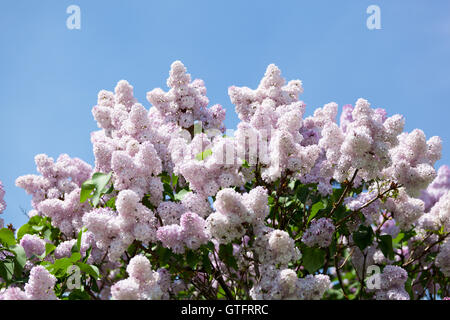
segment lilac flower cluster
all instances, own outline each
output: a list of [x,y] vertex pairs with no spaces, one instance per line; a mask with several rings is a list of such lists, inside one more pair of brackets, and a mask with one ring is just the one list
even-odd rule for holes
[[3,300],[55,300],[58,298],[55,296],[54,287],[56,282],[56,278],[52,275],[42,266],[36,266],[32,268],[28,282],[25,284],[24,291],[17,287],[9,287],[4,291],[0,293],[0,299]]
[[380,300],[409,300],[410,298],[408,293],[404,290],[404,285],[408,277],[407,272],[403,268],[396,266],[391,265],[387,265],[384,269],[381,275],[381,285],[380,289],[375,291],[375,299]]
[[143,256],[135,256],[130,261],[126,269],[129,276],[127,279],[121,280],[114,284],[111,288],[112,299],[117,300],[156,300],[161,299],[163,293],[158,283],[159,277],[159,273],[152,270],[149,260]]
[[206,244],[210,239],[210,235],[207,229],[205,220],[195,213],[191,212],[185,212],[180,219],[180,225],[176,224],[173,224],[160,227],[157,232],[157,237],[161,242],[164,247],[170,248],[176,253],[183,253],[185,249],[185,246],[194,250],[199,248],[202,244]]
[[83,222],[88,229],[95,236],[96,246],[100,249],[108,252],[108,255],[111,261],[117,260],[134,240],[146,242],[152,242],[156,240],[156,235],[157,225],[156,218],[153,212],[142,204],[138,195],[133,190],[123,190],[118,194],[116,203],[117,213],[109,208],[98,208],[86,213],[83,217]]
[[331,283],[328,276],[320,274],[315,276],[310,274],[303,278],[298,278],[294,270],[290,269],[276,270],[273,266],[269,265],[263,267],[261,280],[251,289],[250,294],[253,299],[262,300],[320,300],[327,289],[329,289]]
[[[4,189],[2,182],[0,180],[0,215],[6,208],[6,203],[4,199],[5,192]],[[0,218],[0,227],[4,228],[3,227],[4,223],[4,220]]]
[[33,210],[29,211],[29,216],[40,215],[52,218],[52,224],[68,235],[77,234],[83,225],[82,220],[83,213],[89,210],[89,204],[85,203],[80,203],[80,187],[83,182],[91,177],[92,169],[90,165],[77,158],[70,158],[67,154],[60,155],[56,162],[50,157],[44,154],[40,154],[35,157],[37,169],[41,175],[27,175],[19,177],[16,181],[16,185],[24,189],[28,194],[32,195],[32,202]]
[[303,235],[302,240],[307,246],[311,247],[315,246],[324,247],[328,247],[331,243],[332,239],[335,229],[335,227],[331,219],[324,218],[320,218],[320,219],[312,221],[310,226]]
[[420,198],[424,201],[425,205],[425,211],[428,212],[442,196],[450,190],[450,168],[446,165],[442,165],[438,170],[436,178],[430,184],[427,189],[423,190]]

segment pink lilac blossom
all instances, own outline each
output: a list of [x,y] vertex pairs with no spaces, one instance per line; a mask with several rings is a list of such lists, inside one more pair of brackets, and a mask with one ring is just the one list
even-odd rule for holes
[[320,218],[320,219],[312,221],[310,226],[305,232],[302,237],[302,241],[309,247],[318,246],[323,248],[328,247],[331,243],[332,239],[335,229],[335,227],[331,219],[324,218]]
[[282,299],[299,300],[320,300],[325,292],[330,286],[330,278],[326,275],[308,275],[303,278],[298,278],[294,270],[288,269],[277,270],[271,265],[262,265],[261,271],[262,276],[258,283],[254,285],[250,291],[250,293],[253,299],[262,300],[278,300]]
[[163,246],[170,248],[177,253],[183,253],[185,246],[194,250],[198,249],[202,244],[206,244],[210,239],[210,235],[208,230],[206,227],[206,221],[194,212],[185,212],[180,219],[180,225],[176,224],[172,224],[160,227],[157,232],[156,237],[162,242]]
[[56,162],[50,157],[41,153],[35,157],[37,169],[41,175],[27,175],[19,177],[16,181],[16,185],[24,189],[28,194],[32,195],[32,204],[34,211],[31,215],[37,215],[47,216],[52,219],[52,225],[59,228],[64,234],[71,235],[77,233],[82,227],[82,214],[90,209],[88,203],[81,204],[79,200],[80,196],[80,187],[82,183],[91,177],[92,169],[88,164],[77,158],[70,158],[67,154],[60,155]]
[[36,266],[31,269],[30,274],[29,281],[25,284],[24,291],[17,287],[9,287],[4,291],[0,293],[0,299],[3,300],[57,300],[57,298],[54,291],[54,287],[56,282],[56,278],[52,275],[42,266]]
[[[4,189],[2,182],[0,180],[0,215],[6,208],[6,203],[4,199],[5,192]],[[4,220],[0,218],[0,227],[3,228],[4,222]]]
[[36,256],[42,255],[45,251],[45,241],[35,235],[25,234],[20,241],[20,245],[23,247],[28,258],[29,258],[34,255],[38,255]]
[[409,196],[417,197],[420,196],[420,192],[430,184],[437,175],[433,166],[437,160],[441,158],[441,138],[434,136],[427,140],[423,131],[416,129],[409,133],[404,132],[398,135],[399,144],[394,148],[389,151],[392,159],[392,165],[383,171],[385,177],[391,177],[404,186]]
[[212,237],[221,243],[228,243],[235,239],[245,235],[244,223],[252,224],[256,227],[262,224],[268,213],[267,192],[263,187],[253,189],[250,193],[242,195],[230,188],[223,189],[217,193],[214,205],[216,211],[209,215],[206,221],[207,227]]
[[436,178],[430,184],[427,189],[422,191],[421,195],[421,199],[425,202],[425,211],[428,212],[435,204],[450,188],[450,169],[447,165],[443,165],[438,169]]
[[134,240],[146,242],[151,242],[156,240],[156,233],[157,223],[156,218],[153,212],[140,203],[140,198],[133,190],[124,190],[119,193],[116,201],[117,213],[108,208],[102,208],[94,209],[83,216],[83,221],[86,226],[94,235],[96,246],[102,250],[108,250],[108,255],[112,261],[117,260]]
[[408,277],[407,272],[403,268],[396,266],[391,265],[387,265],[383,270],[380,281],[381,286],[379,290],[376,290],[375,295],[375,300],[408,300],[410,299],[409,295],[404,288],[405,283]]
[[126,269],[129,276],[127,279],[121,280],[114,284],[111,288],[112,299],[117,300],[159,300],[164,295],[158,283],[159,277],[159,273],[152,270],[152,267],[148,259],[141,255],[137,255],[131,259]]

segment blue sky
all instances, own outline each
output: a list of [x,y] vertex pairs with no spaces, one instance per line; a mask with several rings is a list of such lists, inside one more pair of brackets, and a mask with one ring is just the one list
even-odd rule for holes
[[[341,105],[354,102],[360,97],[368,99],[374,107],[385,107],[390,115],[400,113],[406,117],[406,130],[421,128],[428,137],[439,135],[443,140],[443,156],[438,165],[450,162],[450,2],[445,0],[385,1],[378,0],[316,1],[251,1],[231,0],[153,1],[47,0],[37,1],[7,0],[0,5],[0,178],[5,186],[8,207],[3,216],[6,222],[19,226],[28,220],[20,211],[30,209],[30,197],[22,190],[14,186],[15,179],[22,174],[35,173],[34,154],[45,153],[55,158],[62,152],[94,164],[89,134],[98,128],[90,112],[100,89],[112,90],[118,81],[126,78],[134,87],[136,96],[148,109],[149,105],[145,98],[146,92],[156,87],[164,88],[170,65],[175,60],[182,60],[194,78],[205,79],[211,104],[220,103],[227,109],[226,126],[236,128],[237,117],[227,95],[229,85],[256,87],[268,64],[274,63],[280,67],[286,79],[302,79],[305,91],[301,98],[307,103],[307,114],[311,114],[315,108],[332,101]],[[366,26],[366,8],[373,3],[381,8],[381,30],[369,30]],[[66,8],[73,4],[81,8],[81,30],[69,30],[66,26]]]

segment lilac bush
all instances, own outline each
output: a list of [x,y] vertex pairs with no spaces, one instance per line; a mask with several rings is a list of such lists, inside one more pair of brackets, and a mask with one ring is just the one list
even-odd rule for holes
[[[427,138],[421,129],[403,133],[404,119],[401,115],[389,116],[386,110],[373,107],[362,97],[353,105],[345,105],[340,116],[337,103],[331,102],[305,117],[305,103],[298,99],[304,90],[300,79],[286,82],[276,65],[269,65],[257,89],[232,86],[227,90],[240,121],[235,132],[224,127],[225,109],[218,104],[210,106],[203,80],[192,80],[182,62],[172,63],[167,82],[168,91],[158,88],[147,92],[149,111],[134,97],[132,86],[125,80],[119,81],[113,92],[101,90],[92,112],[100,130],[91,134],[95,163],[93,167],[79,159],[63,154],[56,160],[42,154],[35,157],[38,174],[19,177],[15,184],[32,196],[30,221],[15,232],[6,228],[0,230],[3,255],[0,270],[2,299],[388,299],[398,300],[448,297],[450,288],[450,169],[445,165],[436,172],[434,166],[441,156],[440,137]],[[3,191],[0,184],[0,212],[4,208]],[[376,287],[369,285],[368,276],[377,277]],[[380,270],[370,275],[369,267]]]

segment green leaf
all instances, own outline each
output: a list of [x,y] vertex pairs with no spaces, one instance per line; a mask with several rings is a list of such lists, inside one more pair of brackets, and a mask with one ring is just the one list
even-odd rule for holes
[[184,197],[184,196],[190,192],[189,190],[184,189],[180,190],[176,195],[175,193],[174,199],[177,201],[181,201]]
[[16,240],[15,239],[14,234],[10,229],[6,228],[2,228],[1,230],[0,228],[0,240],[4,245],[11,246],[16,244]]
[[68,300],[91,300],[91,298],[89,294],[85,291],[83,291],[79,289],[74,289],[76,290],[72,290],[68,296]]
[[219,258],[227,265],[237,270],[238,269],[237,262],[233,254],[233,247],[231,243],[227,244],[220,244],[219,249]]
[[111,198],[107,201],[105,205],[107,206],[105,207],[108,207],[114,210],[116,209],[115,203],[116,201],[116,197],[113,197]]
[[177,175],[173,174],[172,175],[172,185],[175,186],[177,185],[179,179]]
[[93,265],[86,264],[81,262],[77,262],[76,264],[80,269],[82,271],[89,275],[93,278],[97,280],[100,279],[100,274],[99,270],[97,266]]
[[52,264],[41,264],[46,267],[49,272],[58,277],[60,276],[64,276],[66,273],[68,267],[74,264],[73,263],[70,258],[62,258],[60,259],[56,259],[54,263]]
[[210,262],[208,253],[206,251],[206,253],[202,255],[202,263],[203,267],[208,274],[210,274],[212,271],[212,267]]
[[167,265],[171,256],[171,250],[167,248],[161,246],[157,248],[158,252],[158,255],[160,263],[163,266]]
[[319,211],[319,210],[324,209],[325,206],[324,205],[322,201],[320,201],[311,206],[311,210],[307,223],[308,223],[316,216]]
[[393,243],[391,235],[383,235],[379,236],[380,241],[378,242],[380,249],[385,257],[386,257],[391,260],[394,260],[394,258]]
[[50,243],[46,243],[45,248],[45,256],[46,256],[52,253],[56,248],[56,246]]
[[82,259],[80,258],[82,257],[80,253],[81,252],[72,252],[72,254],[70,258],[69,259],[70,261],[74,263]]
[[300,185],[296,190],[296,196],[298,200],[302,203],[304,203],[305,202],[307,197],[309,193],[309,187],[305,185]]
[[18,265],[22,268],[23,268],[26,263],[27,258],[26,255],[24,248],[20,245],[14,245],[10,247],[9,250],[15,254],[15,259]]
[[[89,182],[84,182],[81,187],[80,196],[80,203],[84,203],[90,196],[95,187],[96,186]],[[90,181],[89,179],[88,181]]]
[[195,160],[201,161],[205,159],[211,155],[212,155],[212,150],[210,149],[208,149],[204,151],[197,154],[195,158],[197,159]]
[[191,250],[190,249],[187,253],[186,257],[186,261],[189,266],[194,269],[195,267],[199,261],[199,260],[196,254]]
[[110,181],[112,176],[112,172],[106,173],[97,172],[93,174],[92,178],[84,182],[81,187],[80,198],[81,203],[86,201],[90,197],[92,197],[92,203],[95,208],[98,204],[102,195],[108,192],[106,188]]
[[162,183],[169,184],[170,186],[171,179],[169,175],[168,176],[167,172],[163,172],[157,176],[161,177],[160,178]]
[[19,240],[26,234],[31,234],[35,233],[31,225],[27,223],[20,227],[17,232],[17,239]]
[[368,227],[361,225],[357,231],[356,231],[352,234],[353,238],[353,240],[355,243],[360,249],[362,251],[366,248],[372,244],[373,238],[373,231],[371,227],[369,225]]
[[207,248],[212,252],[214,252],[215,248],[215,246],[213,242],[211,241],[209,241],[206,245]]
[[6,260],[0,263],[0,277],[7,282],[7,284],[12,280],[14,273],[14,262]]
[[395,239],[393,239],[393,243],[396,244],[402,243],[401,242],[405,236],[405,234],[403,233],[399,233]]
[[86,229],[88,228],[84,227],[79,231],[77,238],[77,244],[76,242],[77,247],[77,250],[80,251],[81,249],[82,234],[88,230]]
[[305,268],[308,272],[312,274],[323,266],[326,255],[326,252],[322,249],[306,247],[302,251],[303,264]]
[[175,200],[175,196],[174,196],[172,187],[168,184],[165,183],[163,184],[164,194],[170,197],[170,199]]

